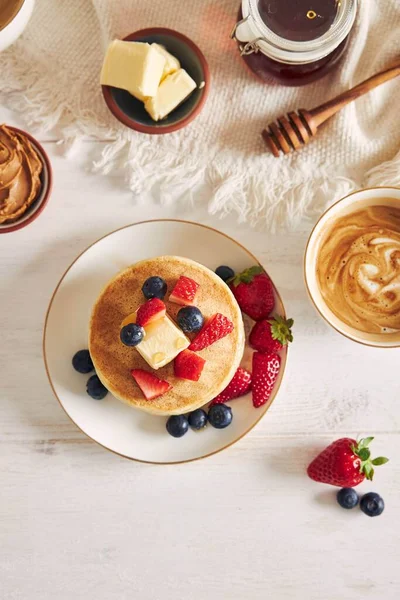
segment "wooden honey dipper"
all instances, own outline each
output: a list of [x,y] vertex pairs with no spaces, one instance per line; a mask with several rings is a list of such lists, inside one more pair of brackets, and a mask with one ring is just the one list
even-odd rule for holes
[[267,128],[263,130],[262,135],[274,156],[278,158],[280,151],[287,154],[293,150],[297,150],[302,146],[308,143],[312,137],[316,134],[318,127],[339,111],[346,105],[380,85],[400,75],[400,64],[381,72],[325,103],[311,110],[300,109],[296,112],[291,112],[284,116],[278,118],[276,122],[270,124]]

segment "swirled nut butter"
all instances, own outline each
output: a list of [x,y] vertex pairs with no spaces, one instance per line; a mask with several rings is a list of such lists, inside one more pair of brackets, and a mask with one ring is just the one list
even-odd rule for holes
[[41,159],[28,139],[23,135],[1,124],[0,129],[0,223],[11,223],[21,217],[38,197],[41,189],[41,182],[40,177],[43,167]]
[[382,205],[369,207],[341,217],[328,224],[320,246],[316,267],[318,283],[322,296],[331,310],[340,320],[354,328],[367,333],[392,333],[400,330],[400,208]]

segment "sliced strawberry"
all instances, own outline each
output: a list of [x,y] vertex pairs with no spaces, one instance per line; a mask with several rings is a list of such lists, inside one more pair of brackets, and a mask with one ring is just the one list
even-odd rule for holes
[[234,327],[233,323],[228,318],[221,314],[218,313],[209,320],[193,340],[188,349],[194,351],[199,351],[213,344],[229,334],[233,331]]
[[200,377],[206,361],[201,357],[193,352],[189,350],[184,350],[175,358],[174,363],[174,373],[176,377],[193,381],[198,381]]
[[161,380],[152,373],[141,369],[132,369],[131,373],[137,384],[140,388],[144,395],[147,400],[152,400],[164,394],[172,389],[172,385],[168,381]]
[[193,305],[197,291],[200,286],[197,282],[190,278],[185,276],[180,276],[180,277],[170,295],[169,301],[184,306],[189,305]]
[[254,407],[258,408],[263,405],[269,400],[279,373],[280,367],[280,359],[279,355],[271,353],[269,354],[263,354],[256,351],[253,355],[253,370],[252,374],[253,380],[252,390],[253,402]]
[[157,298],[152,298],[139,307],[136,317],[136,323],[143,327],[150,323],[165,317],[166,313],[166,307],[163,301]]
[[226,388],[211,402],[210,406],[217,404],[224,403],[235,398],[241,397],[246,394],[251,390],[252,384],[252,376],[250,372],[243,368],[239,367],[236,372],[233,378]]

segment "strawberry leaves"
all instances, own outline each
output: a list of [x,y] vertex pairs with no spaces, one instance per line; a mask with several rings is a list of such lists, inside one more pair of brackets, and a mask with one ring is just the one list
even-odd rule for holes
[[241,283],[250,284],[253,280],[255,276],[264,273],[264,269],[258,265],[249,268],[245,270],[241,273],[235,274],[235,276],[227,280],[226,283],[231,283],[232,281],[234,287],[237,287]]
[[371,442],[373,441],[374,437],[366,437],[368,438],[363,438],[359,440],[358,445],[359,448],[364,448],[368,447]]
[[360,459],[360,473],[363,473],[365,475],[366,479],[372,481],[374,474],[374,470],[373,466],[379,466],[387,463],[389,459],[385,457],[378,457],[371,460],[371,453],[369,447],[368,449],[369,444],[373,441],[374,437],[367,437],[359,440],[356,445],[352,443],[351,448],[352,452]]
[[374,474],[374,470],[371,464],[372,463],[367,463],[363,466],[362,467],[362,471],[365,475],[366,479],[372,481],[373,479]]
[[367,448],[361,448],[356,454],[362,459],[360,460],[367,461],[370,457],[370,450]]
[[272,339],[277,340],[284,346],[293,341],[293,335],[291,329],[293,327],[294,321],[293,319],[286,319],[280,316],[276,316],[274,319],[268,320],[271,326],[271,333]]
[[389,459],[385,457],[379,457],[377,458],[372,460],[371,463],[375,466],[379,466],[385,464],[389,461]]

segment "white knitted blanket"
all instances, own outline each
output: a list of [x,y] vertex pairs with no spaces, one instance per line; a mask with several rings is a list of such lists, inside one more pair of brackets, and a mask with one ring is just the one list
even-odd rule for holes
[[[298,89],[259,83],[246,69],[230,36],[238,11],[240,0],[90,0],[37,0],[32,20],[22,38],[11,48],[0,54],[0,102],[22,112],[28,126],[44,131],[57,131],[70,148],[87,135],[109,142],[93,166],[102,174],[121,170],[126,176],[127,184],[136,195],[155,188],[162,203],[183,200],[194,202],[207,190],[209,213],[224,215],[234,212],[242,221],[274,230],[278,227],[295,227],[303,217],[314,218],[329,204],[352,189],[364,185],[400,185],[400,125],[399,114],[400,78],[386,84],[347,107],[329,122],[313,141],[298,153],[277,159],[267,152],[259,134],[265,125],[286,111],[301,107],[312,108],[400,59],[400,0],[361,0],[357,23],[343,67],[318,82]],[[153,137],[128,130],[113,118],[104,104],[99,83],[99,74],[105,50],[110,40],[148,26],[164,26],[176,29],[190,37],[200,46],[209,62],[212,78],[212,90],[202,114],[187,128],[173,134]]]

